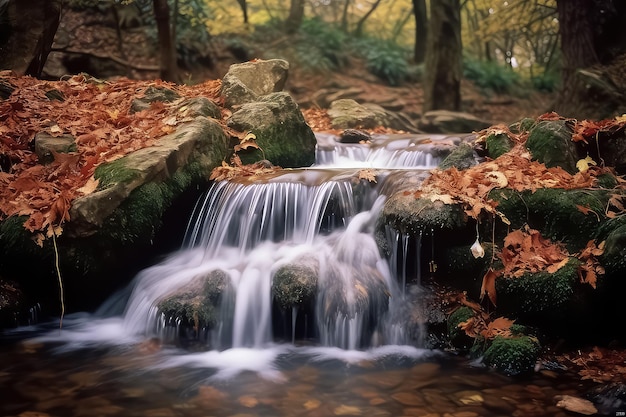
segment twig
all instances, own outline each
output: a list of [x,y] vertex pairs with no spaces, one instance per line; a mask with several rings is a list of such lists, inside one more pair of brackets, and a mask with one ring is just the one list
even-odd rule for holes
[[60,318],[59,329],[62,329],[64,314],[65,314],[64,291],[63,284],[60,271],[59,262],[59,256],[55,233],[53,231],[52,237],[55,254],[55,266],[57,274],[59,286],[60,294],[61,313]]

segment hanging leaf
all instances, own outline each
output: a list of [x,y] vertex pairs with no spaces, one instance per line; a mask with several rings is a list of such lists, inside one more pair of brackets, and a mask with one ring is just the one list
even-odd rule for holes
[[471,247],[470,250],[474,258],[480,258],[484,257],[485,253],[483,248],[479,241],[479,240],[478,236],[476,240],[474,243]]
[[480,293],[480,300],[482,300],[486,294],[489,299],[494,306],[497,306],[497,302],[496,292],[495,281],[498,275],[494,270],[490,268],[484,276],[482,281]]

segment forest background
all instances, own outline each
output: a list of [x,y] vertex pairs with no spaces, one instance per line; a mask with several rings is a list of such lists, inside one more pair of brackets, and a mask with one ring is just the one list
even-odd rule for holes
[[[416,0],[84,0],[23,1],[0,0],[0,16],[25,15],[32,17],[2,27],[36,26],[41,20],[47,29],[33,50],[11,51],[11,42],[0,42],[2,68],[37,76],[46,75],[45,64],[50,53],[106,58],[122,66],[120,71],[133,78],[150,78],[156,75],[165,80],[192,83],[209,77],[218,78],[225,73],[219,62],[226,50],[231,54],[227,63],[258,58],[281,57],[288,59],[299,73],[312,74],[349,71],[355,66],[362,66],[384,83],[393,86],[419,83],[423,89],[422,111],[437,109],[462,110],[461,81],[467,78],[486,95],[510,94],[523,96],[532,91],[555,92],[554,101],[543,110],[554,110],[567,117],[601,119],[623,113],[623,54],[626,49],[626,33],[621,29],[626,21],[626,4],[613,0],[442,0],[438,1]],[[109,17],[115,32],[105,45],[75,48],[75,42],[54,38],[58,28],[70,14],[68,10],[96,11]],[[143,31],[148,42],[137,40],[137,30]],[[10,31],[2,30],[0,38],[10,38]],[[35,57],[32,61],[23,58],[28,52]]]

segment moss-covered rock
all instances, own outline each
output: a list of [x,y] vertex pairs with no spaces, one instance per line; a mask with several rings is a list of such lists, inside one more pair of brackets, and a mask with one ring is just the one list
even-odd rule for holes
[[533,126],[526,142],[526,146],[534,159],[545,164],[548,167],[554,167],[559,166],[571,173],[577,172],[576,163],[579,159],[577,153],[575,144],[571,139],[573,131],[571,125],[565,120],[541,121]]
[[202,329],[211,329],[219,322],[219,307],[223,294],[227,292],[231,284],[230,277],[223,271],[217,270],[205,275],[196,277],[189,283],[158,302],[157,309],[169,320],[179,323],[183,327],[193,328],[197,333]]
[[496,134],[491,134],[485,138],[486,149],[490,158],[494,159],[504,154],[512,149],[514,142],[510,139],[508,135],[504,133],[500,133]]
[[417,198],[412,194],[396,193],[386,201],[381,214],[381,223],[390,226],[394,229],[404,234],[417,235],[422,231],[432,231],[465,229],[468,219],[466,214],[461,206],[452,204],[445,204],[439,200],[433,201],[427,198]]
[[438,168],[443,170],[448,169],[454,167],[460,170],[466,169],[477,164],[476,157],[473,149],[468,143],[462,143],[454,148],[446,158],[440,163]]
[[[199,117],[192,123],[182,126],[175,132],[159,140],[157,145],[139,150],[112,162],[99,166],[93,176],[99,181],[98,190],[74,201],[70,213],[72,221],[67,228],[68,234],[74,237],[85,237],[101,232],[100,228],[108,223],[116,227],[114,220],[127,218],[129,222],[150,221],[161,214],[184,188],[195,182],[208,181],[212,169],[220,164],[227,154],[228,139],[218,123],[209,119]],[[154,215],[150,215],[138,210],[142,208],[153,211]]]
[[[498,202],[498,209],[510,220],[512,229],[521,228],[527,223],[531,228],[541,231],[542,236],[565,243],[568,248],[572,253],[584,248],[588,241],[596,237],[598,229],[604,219],[604,211],[611,194],[606,190],[598,189],[572,190],[553,189],[537,189],[535,192],[529,191],[518,192],[510,189],[500,189],[492,191],[489,197]],[[586,215],[580,207],[590,210]]]
[[295,307],[299,307],[303,305],[313,303],[316,291],[319,267],[313,259],[302,259],[302,260],[285,265],[281,267],[275,272],[272,282],[272,292],[275,299],[281,309],[286,310]]
[[459,324],[468,320],[474,316],[474,312],[470,307],[462,306],[453,311],[448,318],[447,323],[448,338],[452,346],[458,349],[467,350],[474,344],[474,340],[466,334],[463,330],[459,328]]
[[228,119],[228,126],[239,131],[252,133],[256,136],[255,140],[260,149],[249,148],[238,153],[245,165],[262,160],[268,160],[274,165],[285,168],[304,167],[312,165],[315,161],[315,152],[316,140],[313,132],[306,122],[296,103],[288,93],[278,92],[261,97],[258,101],[245,104]]
[[497,336],[490,344],[484,353],[483,361],[487,365],[495,368],[499,371],[511,376],[522,374],[530,371],[534,368],[540,349],[540,345],[535,337],[527,336],[522,336],[507,338]]
[[527,273],[518,278],[509,278],[503,277],[497,278],[495,282],[498,302],[498,310],[516,317],[545,320],[547,322],[563,318],[567,311],[568,303],[574,298],[575,286],[578,281],[578,266],[582,263],[577,259],[572,257],[564,266],[552,274],[545,271],[534,273]]

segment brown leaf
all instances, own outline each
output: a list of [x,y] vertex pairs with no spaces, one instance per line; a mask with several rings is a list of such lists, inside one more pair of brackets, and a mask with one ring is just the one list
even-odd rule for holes
[[484,276],[482,281],[480,293],[480,299],[482,300],[486,294],[494,306],[497,306],[497,303],[495,281],[498,276],[494,270],[490,268]]

